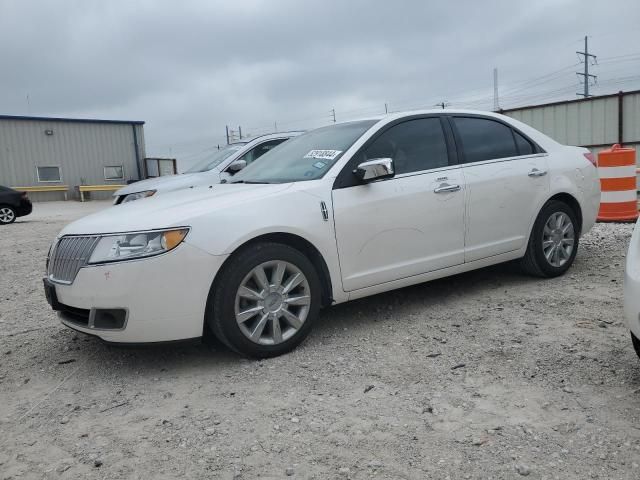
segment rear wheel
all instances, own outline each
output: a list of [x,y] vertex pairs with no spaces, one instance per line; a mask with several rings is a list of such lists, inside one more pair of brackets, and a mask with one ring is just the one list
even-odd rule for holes
[[0,206],[0,224],[9,224],[14,222],[16,218],[16,212],[12,207],[8,206]]
[[521,259],[521,266],[529,274],[541,277],[555,277],[564,274],[571,266],[575,258],[578,249],[579,237],[578,225],[575,213],[566,203],[556,200],[550,200],[542,208],[534,224],[525,256]]
[[320,280],[311,261],[297,250],[286,245],[274,243],[255,244],[235,254],[223,268],[210,293],[206,317],[206,321],[217,338],[236,352],[251,357],[260,358],[277,356],[293,349],[307,336],[319,312],[321,297]]

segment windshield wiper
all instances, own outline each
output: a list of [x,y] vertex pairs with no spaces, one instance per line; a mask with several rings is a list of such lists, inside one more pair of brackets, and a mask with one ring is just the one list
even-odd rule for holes
[[270,184],[270,182],[260,181],[254,181],[240,180],[236,180],[238,181],[229,182],[232,184],[244,183],[245,184]]

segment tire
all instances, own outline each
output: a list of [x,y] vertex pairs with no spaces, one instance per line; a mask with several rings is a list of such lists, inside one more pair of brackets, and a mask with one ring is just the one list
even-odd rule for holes
[[[564,274],[571,266],[575,258],[579,244],[579,234],[577,218],[573,209],[563,202],[556,200],[550,200],[542,208],[537,217],[532,230],[526,252],[520,262],[522,270],[531,275],[546,278],[556,277]],[[557,218],[563,219],[562,228],[549,229],[548,222],[558,226]],[[572,225],[568,228],[572,233],[572,239],[568,233],[562,233],[568,222]],[[551,253],[551,259],[548,259],[544,252],[548,254],[555,244],[555,249]],[[569,240],[573,241],[571,245]],[[570,253],[568,251],[571,246]]]
[[640,358],[640,339],[639,339],[632,333],[631,332],[632,343],[635,351],[639,358]]
[[[209,295],[205,320],[216,337],[229,348],[242,355],[254,358],[266,358],[280,355],[292,350],[306,338],[319,314],[321,299],[321,283],[315,268],[310,260],[298,250],[286,245],[275,243],[262,243],[252,245],[234,254],[224,266],[214,282]],[[287,291],[292,284],[297,285]]]
[[7,205],[0,205],[0,225],[5,225],[10,224],[14,222],[17,216],[16,212],[14,208]]

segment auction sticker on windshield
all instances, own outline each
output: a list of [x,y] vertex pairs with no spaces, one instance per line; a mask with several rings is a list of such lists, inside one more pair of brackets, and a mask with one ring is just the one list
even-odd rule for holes
[[333,160],[343,151],[333,150],[312,150],[303,157],[305,158],[312,158],[328,160]]

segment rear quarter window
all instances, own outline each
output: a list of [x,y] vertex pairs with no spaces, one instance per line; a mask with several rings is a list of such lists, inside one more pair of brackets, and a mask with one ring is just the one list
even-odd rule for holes
[[532,143],[521,134],[514,130],[514,135],[519,155],[528,155],[536,153],[535,149]]

